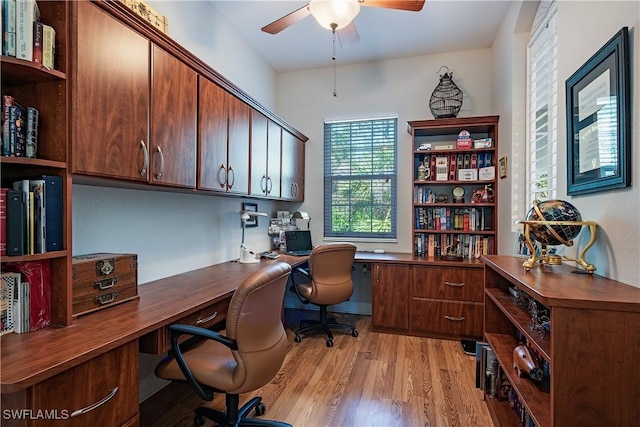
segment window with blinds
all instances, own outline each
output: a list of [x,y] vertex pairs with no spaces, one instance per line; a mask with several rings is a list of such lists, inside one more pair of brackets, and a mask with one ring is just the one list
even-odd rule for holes
[[529,66],[528,71],[528,122],[527,171],[526,184],[527,192],[526,196],[528,210],[534,200],[543,200],[555,198],[555,190],[557,186],[557,127],[558,113],[557,90],[557,37],[556,12],[555,1],[550,2],[541,2],[536,19],[536,25],[531,38],[528,51]]
[[378,118],[374,119],[325,122],[324,129],[324,236],[346,238],[396,238],[397,165],[397,118]]

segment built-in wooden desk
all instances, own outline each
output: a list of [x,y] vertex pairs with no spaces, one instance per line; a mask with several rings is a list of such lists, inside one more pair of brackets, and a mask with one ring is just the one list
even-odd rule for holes
[[[139,286],[139,300],[128,302],[77,318],[71,326],[45,329],[26,334],[8,334],[1,337],[0,384],[2,395],[2,408],[57,411],[57,419],[68,418],[73,411],[91,405],[114,392],[111,401],[91,413],[68,419],[69,425],[121,425],[137,425],[138,403],[138,340],[152,346],[162,340],[162,334],[167,325],[188,317],[208,307],[222,307],[225,314],[228,301],[240,282],[250,274],[268,263],[286,262],[293,266],[303,264],[307,258],[283,255],[277,260],[264,260],[255,264],[241,264],[237,262],[228,262],[168,277]],[[2,425],[47,425],[51,420],[6,419],[3,415]],[[36,416],[32,411],[19,416],[27,419]],[[209,323],[224,320],[223,315]]]
[[[241,264],[237,262],[227,262],[161,279],[138,286],[139,299],[115,306],[77,318],[72,325],[60,328],[52,327],[26,334],[8,334],[1,337],[0,382],[3,413],[2,425],[49,425],[53,416],[64,425],[138,425],[138,351],[163,354],[168,348],[167,326],[174,323],[194,320],[203,316],[203,326],[209,327],[225,318],[229,299],[241,281],[251,273],[268,263],[285,262],[293,267],[306,263],[307,257],[282,256],[277,260],[264,260],[255,264]],[[376,267],[415,269],[414,278],[398,276],[387,286],[375,281],[372,286],[381,288],[383,293],[374,295],[373,319],[393,320],[399,315],[408,316],[409,308],[398,304],[409,299],[409,282],[418,280],[420,268],[443,268],[452,267],[451,263],[402,253],[387,253],[357,252],[355,261],[369,263]],[[97,402],[104,402],[98,408],[78,416],[70,417],[71,413],[81,408],[93,406]],[[478,260],[469,260],[466,270],[482,272],[482,263]],[[28,411],[7,419],[4,410],[9,408]],[[383,322],[381,329],[389,329],[399,333],[417,331],[393,327],[387,328]],[[47,411],[45,418],[33,419],[39,415],[38,410]],[[387,290],[392,298],[385,299]]]

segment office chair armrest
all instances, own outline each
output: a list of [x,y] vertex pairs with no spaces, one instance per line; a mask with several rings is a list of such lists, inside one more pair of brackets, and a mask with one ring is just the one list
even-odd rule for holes
[[182,335],[190,335],[194,337],[198,337],[210,339],[219,342],[233,350],[237,350],[238,349],[236,341],[226,337],[215,331],[191,325],[181,324],[174,324],[169,326],[171,333],[172,348],[173,346],[174,336],[177,344],[177,339]]
[[216,341],[234,350],[237,350],[237,342],[222,335],[214,331],[190,325],[180,324],[169,325],[171,332],[171,353],[174,357],[181,371],[185,377],[187,382],[192,386],[199,396],[205,400],[209,401],[213,400],[213,391],[210,389],[206,390],[195,378],[185,361],[178,340],[181,335],[189,335],[193,337],[199,337]]
[[290,279],[292,283],[290,290],[296,294],[301,303],[309,305],[310,301],[303,297],[299,292],[295,279],[295,274],[292,274],[297,272],[305,276],[309,281],[313,280],[308,270],[301,267],[296,267],[293,273],[290,275]]

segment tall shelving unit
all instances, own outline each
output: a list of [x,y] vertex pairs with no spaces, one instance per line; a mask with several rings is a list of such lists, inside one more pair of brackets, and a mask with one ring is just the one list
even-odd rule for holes
[[50,70],[36,63],[7,56],[1,56],[2,95],[12,95],[19,104],[36,107],[40,113],[37,158],[11,157],[0,157],[2,169],[2,187],[11,187],[14,180],[42,175],[57,175],[62,177],[63,187],[62,208],[63,250],[30,255],[2,257],[3,271],[6,263],[49,260],[51,269],[51,305],[53,325],[68,325],[72,323],[71,269],[71,180],[67,167],[69,157],[67,148],[68,126],[67,106],[68,102],[67,80],[68,64],[68,37],[69,3],[64,1],[38,1],[42,22],[52,26],[56,32],[54,69]]
[[[441,258],[447,248],[464,259],[474,259],[483,254],[497,254],[497,178],[498,116],[475,117],[409,121],[409,131],[412,135],[413,179],[412,227],[414,242],[414,253],[420,256]],[[468,131],[472,141],[491,138],[491,148],[473,148],[473,141],[471,148],[460,149],[456,147],[457,138],[461,131]],[[478,165],[493,166],[494,174],[492,178],[463,180],[459,179],[458,170],[463,169],[479,172]],[[438,158],[447,158],[446,179],[438,179],[436,162]],[[489,200],[474,199],[474,191],[487,188],[493,195]],[[419,170],[421,163],[428,169],[427,176],[423,179]]]

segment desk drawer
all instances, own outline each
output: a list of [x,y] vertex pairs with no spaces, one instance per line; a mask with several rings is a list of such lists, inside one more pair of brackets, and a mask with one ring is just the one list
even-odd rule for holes
[[[210,305],[198,311],[183,317],[171,324],[187,324],[197,326],[208,329],[226,319],[227,312],[230,298],[226,298]],[[162,354],[168,351],[171,347],[171,335],[168,325],[141,337],[139,341],[139,351],[144,353],[157,354]],[[186,335],[181,341],[182,342],[188,338]]]
[[138,373],[138,356],[136,343],[133,341],[92,359],[24,390],[7,395],[2,395],[3,410],[16,416],[3,419],[2,425],[13,426],[47,427],[51,426],[70,427],[103,426],[122,426],[130,420],[136,420],[139,412]]
[[452,300],[457,301],[464,301],[483,302],[484,289],[483,280],[483,270],[475,268],[445,267],[433,266],[414,266],[412,270],[411,285],[412,283],[411,296],[413,297]]
[[481,337],[483,330],[483,305],[478,303],[469,303],[431,300],[417,299],[413,299],[411,303],[411,314],[412,320],[411,324],[412,334],[440,337],[448,337],[457,339],[465,337]]

